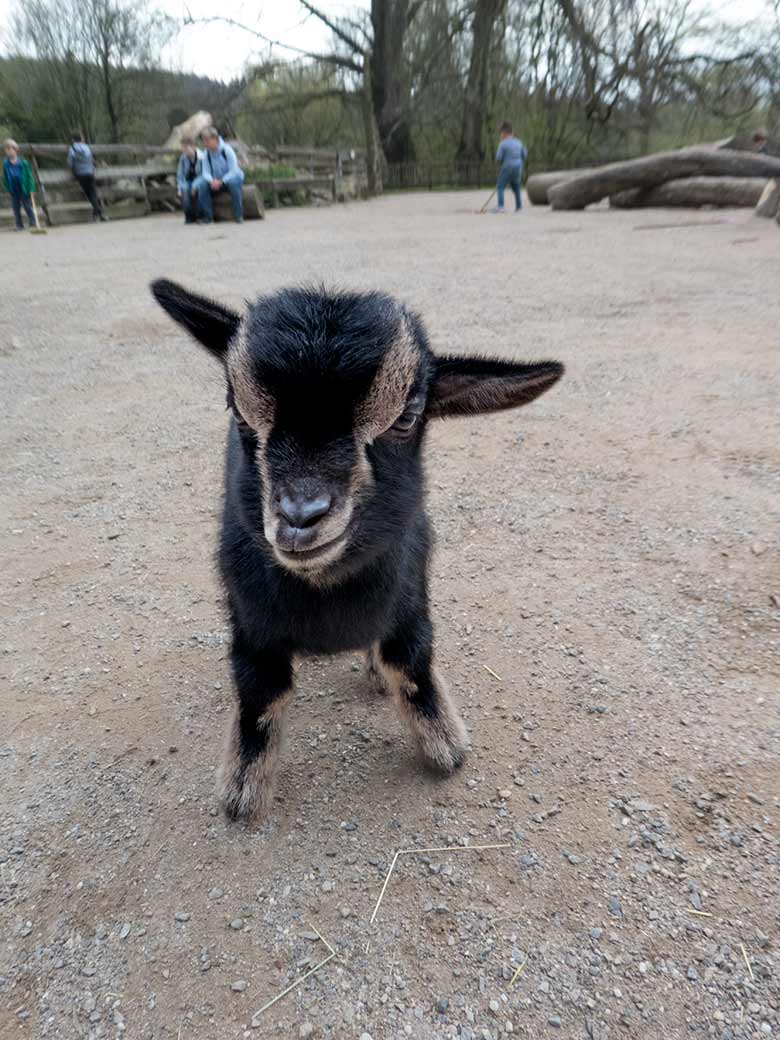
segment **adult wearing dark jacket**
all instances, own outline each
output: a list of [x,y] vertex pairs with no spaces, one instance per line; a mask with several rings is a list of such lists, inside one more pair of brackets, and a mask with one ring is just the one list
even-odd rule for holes
[[103,212],[96,192],[94,159],[91,150],[84,142],[81,134],[75,133],[72,137],[72,142],[67,157],[67,163],[75,178],[79,183],[84,194],[92,207],[92,221],[107,221],[107,217]]

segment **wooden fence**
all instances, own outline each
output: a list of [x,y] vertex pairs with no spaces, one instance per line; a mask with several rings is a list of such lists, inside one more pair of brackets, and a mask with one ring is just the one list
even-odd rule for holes
[[468,162],[454,161],[401,163],[387,165],[384,177],[384,186],[386,190],[432,190],[436,188],[481,188],[495,184],[497,169],[496,163],[490,159],[479,162]]
[[[242,164],[251,171],[248,180],[275,206],[303,195],[307,200],[332,201],[365,195],[367,184],[365,159],[362,153],[295,147],[279,147],[273,153],[261,147],[240,146]],[[179,153],[163,147],[140,144],[89,145],[96,160],[96,179],[99,195],[107,213],[113,219],[143,215],[156,210],[174,210],[178,205],[174,179]],[[19,146],[21,154],[30,161],[42,210],[49,226],[90,220],[91,208],[65,164],[69,145],[56,143],[24,143]],[[262,175],[263,168],[273,164],[286,165],[298,170],[298,175],[287,178]],[[10,199],[0,196],[0,225],[11,221]]]

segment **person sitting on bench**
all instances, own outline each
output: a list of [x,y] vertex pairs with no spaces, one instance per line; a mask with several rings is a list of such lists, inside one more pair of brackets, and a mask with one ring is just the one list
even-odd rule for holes
[[186,137],[181,139],[181,154],[177,169],[177,191],[185,216],[185,224],[196,224],[198,204],[198,188],[196,183],[202,172],[202,161],[192,138]]
[[243,222],[242,188],[244,175],[238,164],[235,152],[231,146],[225,143],[216,128],[212,126],[203,131],[201,136],[204,146],[201,175],[196,182],[200,212],[200,220],[205,223],[210,223],[213,219],[213,196],[225,191],[230,193],[234,216],[238,224]]

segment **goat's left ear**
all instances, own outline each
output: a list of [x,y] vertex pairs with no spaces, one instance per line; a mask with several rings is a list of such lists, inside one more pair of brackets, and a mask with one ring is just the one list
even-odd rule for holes
[[550,388],[564,374],[564,367],[560,362],[550,361],[530,363],[517,363],[481,358],[442,356],[435,359],[434,373],[428,396],[427,415],[432,418],[472,415],[502,410],[527,404]]
[[180,285],[167,279],[158,279],[151,284],[151,291],[157,301],[175,321],[180,324],[214,356],[224,362],[226,356],[228,344],[237,331],[241,318],[237,313],[215,302],[190,292]]

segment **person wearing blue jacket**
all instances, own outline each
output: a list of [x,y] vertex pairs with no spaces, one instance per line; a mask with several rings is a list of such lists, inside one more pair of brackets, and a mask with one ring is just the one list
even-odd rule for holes
[[74,133],[67,156],[67,164],[92,208],[92,222],[99,221],[105,222],[109,219],[104,213],[96,190],[94,158],[90,148],[84,141],[81,133]]
[[196,148],[193,138],[183,138],[181,142],[181,154],[177,169],[177,191],[185,216],[185,224],[196,224],[198,211],[198,180],[202,174],[202,159]]
[[225,143],[216,128],[212,126],[203,131],[201,136],[205,147],[202,158],[202,172],[197,184],[201,222],[210,223],[213,219],[213,195],[226,191],[230,194],[234,216],[238,223],[243,223],[242,188],[244,175],[239,166],[235,152],[231,146]]
[[515,212],[519,212],[522,208],[521,190],[523,169],[528,155],[527,149],[523,142],[514,135],[511,123],[505,121],[500,127],[500,141],[495,159],[501,163],[497,183],[497,206],[491,212],[501,214],[505,212],[504,205],[504,196],[507,185],[512,188],[515,199]]

